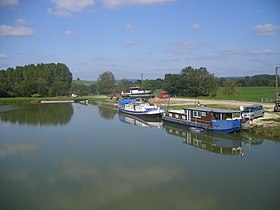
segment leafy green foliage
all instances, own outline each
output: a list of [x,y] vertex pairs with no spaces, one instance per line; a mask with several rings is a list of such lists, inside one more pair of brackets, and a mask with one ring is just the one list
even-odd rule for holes
[[109,71],[103,72],[105,73],[100,74],[97,83],[97,89],[100,94],[109,94],[114,92],[115,90],[115,85],[116,81],[113,73]]
[[172,94],[176,94],[176,95],[193,97],[202,96],[215,96],[218,88],[218,82],[214,75],[209,73],[206,68],[202,67],[198,69],[195,69],[190,66],[183,69],[182,69],[180,74],[166,74],[165,77],[163,87],[165,90]]
[[237,94],[238,93],[236,89],[237,86],[235,81],[233,80],[226,80],[224,86],[225,84],[225,94],[229,96],[233,96]]
[[15,68],[9,68],[6,70],[0,70],[0,97],[29,97],[35,94],[38,94],[42,96],[57,96],[68,95],[70,88],[72,80],[72,74],[68,68],[65,64],[58,63],[58,64],[51,63],[49,64],[42,64],[34,65],[34,64],[23,66],[18,66],[14,69]]
[[[243,78],[230,78],[230,80],[234,80],[235,81],[237,86],[240,87],[245,87],[264,86],[271,87],[275,86],[276,77],[275,75],[263,74],[258,74],[260,75],[248,76],[247,76]],[[219,85],[222,87],[226,86],[225,85],[225,81],[229,79],[222,77],[219,80]],[[279,76],[278,77],[279,79]]]
[[88,96],[97,94],[97,87],[96,83],[87,84],[86,82],[85,84],[73,82],[72,85],[71,89],[71,93],[73,93],[79,96]]

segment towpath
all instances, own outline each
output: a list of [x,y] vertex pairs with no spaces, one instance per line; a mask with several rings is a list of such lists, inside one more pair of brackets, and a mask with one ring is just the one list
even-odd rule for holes
[[173,105],[195,105],[199,102],[201,105],[218,104],[232,106],[240,107],[241,106],[248,106],[254,104],[262,104],[267,111],[273,111],[274,104],[272,103],[264,103],[248,102],[244,101],[228,100],[218,100],[196,99],[175,98],[170,98],[170,104]]

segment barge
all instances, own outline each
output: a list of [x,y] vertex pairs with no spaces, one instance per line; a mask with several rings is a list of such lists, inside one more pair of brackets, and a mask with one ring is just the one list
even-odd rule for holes
[[232,110],[204,107],[195,107],[193,108],[184,108],[181,110],[169,110],[164,113],[162,117],[164,121],[166,121],[184,125],[192,127],[199,128],[212,131],[217,132],[229,133],[237,131],[241,129],[241,117],[233,118],[235,113],[240,115],[240,111],[236,111]]

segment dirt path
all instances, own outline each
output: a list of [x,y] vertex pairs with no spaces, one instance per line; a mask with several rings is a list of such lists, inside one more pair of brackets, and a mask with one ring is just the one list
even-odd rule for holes
[[[199,102],[201,105],[218,104],[226,105],[235,106],[238,108],[241,106],[248,106],[254,104],[258,104],[258,103],[254,102],[248,102],[232,100],[213,100],[199,99]],[[170,104],[173,105],[195,105],[198,101],[197,99],[188,99],[174,98],[170,98]],[[267,111],[273,111],[274,104],[272,103],[259,103],[260,104],[262,104]]]

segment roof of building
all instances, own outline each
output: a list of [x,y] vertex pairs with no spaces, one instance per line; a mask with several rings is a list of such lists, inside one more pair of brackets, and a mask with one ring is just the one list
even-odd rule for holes
[[125,104],[134,102],[137,100],[131,99],[125,99],[121,101],[120,100],[119,105],[123,106]]
[[201,111],[207,112],[222,113],[237,113],[241,112],[238,110],[222,109],[218,108],[202,107],[194,107],[190,108],[182,108],[185,110]]

